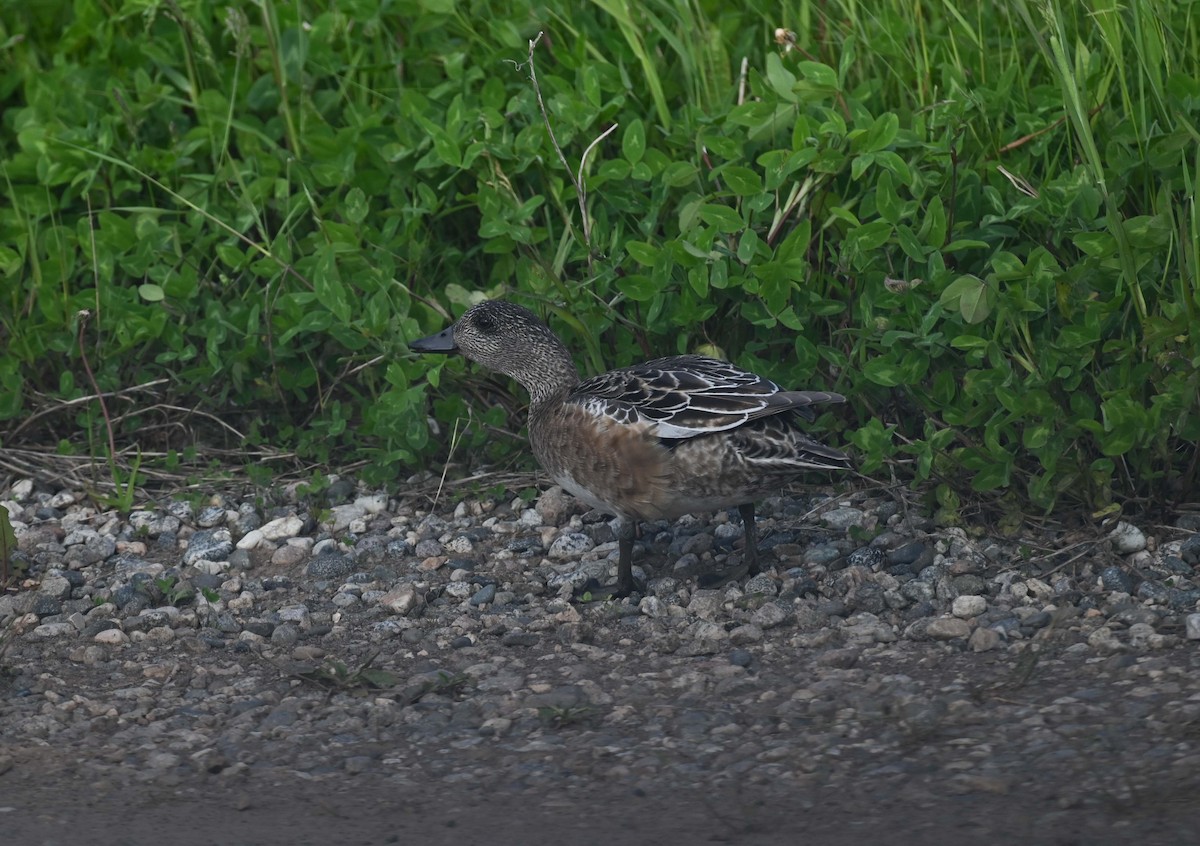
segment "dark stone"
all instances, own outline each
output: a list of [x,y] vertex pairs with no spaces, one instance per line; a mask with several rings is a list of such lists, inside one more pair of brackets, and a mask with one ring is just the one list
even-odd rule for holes
[[920,619],[934,616],[937,613],[933,603],[927,600],[915,601],[913,605],[903,611],[902,618],[905,622],[912,622]]
[[292,589],[293,585],[292,581],[286,576],[276,576],[274,577],[267,577],[262,580],[262,586],[264,591]]
[[878,614],[885,609],[884,590],[880,585],[873,582],[867,582],[850,591],[846,599],[846,605],[849,610]]
[[1118,566],[1112,565],[1102,569],[1100,576],[1101,582],[1105,589],[1112,591],[1120,591],[1126,593],[1133,594],[1137,588],[1133,576]]
[[82,636],[86,639],[92,639],[98,634],[104,631],[113,629],[119,627],[114,620],[100,619],[99,620],[89,621],[85,626],[82,632]]
[[43,618],[62,613],[62,605],[61,601],[51,596],[45,595],[35,595],[31,609],[32,613],[37,614],[39,618]]
[[1031,631],[1043,628],[1051,622],[1052,618],[1052,613],[1045,611],[1041,611],[1026,617],[1022,623],[1022,628],[1031,630]]
[[225,575],[204,573],[197,572],[190,579],[191,583],[198,589],[217,590],[226,579]]
[[406,557],[414,553],[413,546],[405,539],[394,539],[389,541],[385,548],[387,555],[391,557]]
[[1159,601],[1167,601],[1169,594],[1168,588],[1159,583],[1154,581],[1146,580],[1139,584],[1137,590],[1137,595],[1140,599]]
[[1186,562],[1193,565],[1200,565],[1200,532],[1193,535],[1183,542],[1180,549],[1180,557]]
[[513,631],[505,633],[501,638],[500,641],[503,646],[510,647],[518,646],[525,647],[536,645],[539,640],[539,636],[535,633],[531,632],[525,632]]
[[740,649],[734,649],[730,652],[729,657],[730,663],[736,666],[744,667],[748,667],[753,663],[754,657],[752,653],[747,650],[738,648]]
[[78,571],[68,570],[60,572],[62,576],[70,584],[72,588],[78,588],[83,586],[87,582],[84,574]]
[[275,629],[275,624],[266,620],[259,619],[248,621],[243,626],[244,630],[263,637],[270,637]]
[[1193,568],[1185,562],[1182,558],[1172,555],[1168,555],[1163,558],[1162,565],[1167,572],[1178,575],[1189,576],[1193,575]]
[[505,548],[520,557],[524,558],[539,555],[545,550],[539,537],[534,535],[529,535],[514,539],[507,544]]
[[441,544],[434,540],[430,539],[425,539],[418,542],[415,549],[415,554],[421,558],[427,558],[441,555],[443,551]]
[[470,647],[474,645],[474,641],[469,636],[463,635],[452,640],[450,644],[451,648],[458,649]]
[[1190,611],[1194,609],[1200,601],[1200,589],[1194,588],[1187,589],[1168,589],[1167,602],[1172,609],[1180,611]]
[[887,564],[892,566],[901,565],[910,565],[917,561],[925,551],[927,545],[920,541],[913,540],[887,552],[886,557]]
[[469,601],[471,605],[478,606],[485,604],[490,603],[494,600],[496,593],[496,587],[493,583],[484,586],[471,597]]
[[199,530],[190,538],[188,546],[183,555],[183,563],[188,564],[194,564],[201,560],[216,561],[226,560],[236,547],[228,537],[228,531],[220,528]]
[[959,595],[974,595],[987,596],[987,582],[981,577],[974,574],[965,574],[954,577],[950,582]]

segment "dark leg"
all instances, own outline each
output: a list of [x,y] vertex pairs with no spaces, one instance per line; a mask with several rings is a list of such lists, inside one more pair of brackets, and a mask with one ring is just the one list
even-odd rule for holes
[[739,512],[744,525],[744,553],[743,560],[747,567],[749,575],[754,575],[760,572],[757,547],[754,503],[750,502],[739,506]]
[[644,587],[635,580],[632,573],[632,557],[634,541],[637,534],[638,524],[636,520],[622,518],[618,523],[618,549],[619,553],[617,578],[616,583],[599,587],[593,579],[587,585],[576,589],[577,595],[587,597],[589,601],[598,601],[626,597],[637,591],[644,591]]
[[632,552],[638,521],[624,517],[621,522],[618,538],[619,542],[619,553],[618,570],[615,597],[622,597],[630,595],[636,589],[632,572]]

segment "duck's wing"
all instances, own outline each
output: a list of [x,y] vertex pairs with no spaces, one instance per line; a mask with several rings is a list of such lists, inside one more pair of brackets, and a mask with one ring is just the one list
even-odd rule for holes
[[844,402],[844,397],[837,393],[818,391],[785,391],[775,383],[728,362],[706,357],[689,355],[656,359],[639,365],[607,372],[583,381],[573,389],[567,401],[581,405],[594,415],[623,424],[650,424],[656,426],[656,436],[666,439],[683,439],[734,429],[752,420],[792,410],[812,420],[814,416],[811,405]]

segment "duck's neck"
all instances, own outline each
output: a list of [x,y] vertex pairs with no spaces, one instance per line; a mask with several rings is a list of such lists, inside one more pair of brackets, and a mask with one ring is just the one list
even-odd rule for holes
[[517,364],[509,374],[514,378],[526,389],[530,396],[531,409],[538,409],[560,400],[580,381],[577,368],[565,346],[559,342],[542,351],[536,356],[532,355]]

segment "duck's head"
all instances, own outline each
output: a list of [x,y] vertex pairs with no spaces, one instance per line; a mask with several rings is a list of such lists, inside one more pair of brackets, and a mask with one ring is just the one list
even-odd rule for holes
[[546,325],[529,309],[504,301],[484,301],[472,307],[455,323],[441,332],[409,343],[409,349],[420,352],[459,353],[484,367],[514,378],[527,389],[535,401],[561,388],[573,386],[578,380],[578,373],[567,349]]

